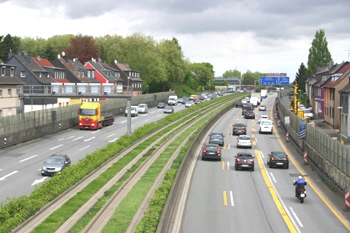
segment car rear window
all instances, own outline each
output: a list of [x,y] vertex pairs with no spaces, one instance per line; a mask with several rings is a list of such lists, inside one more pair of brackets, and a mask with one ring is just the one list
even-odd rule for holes
[[247,154],[242,154],[244,155],[239,155],[236,157],[243,159],[250,159],[253,157],[251,155]]
[[250,137],[248,136],[240,136],[239,139],[242,140],[250,140]]
[[274,152],[273,157],[277,158],[282,159],[287,157],[286,154],[282,153],[275,153]]

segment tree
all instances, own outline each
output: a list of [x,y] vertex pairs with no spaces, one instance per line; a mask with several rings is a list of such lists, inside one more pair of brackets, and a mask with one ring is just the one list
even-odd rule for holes
[[19,50],[21,41],[19,37],[13,37],[9,34],[6,35],[6,36],[1,39],[0,37],[0,52],[0,59],[4,60],[2,61],[7,61],[8,59],[8,53],[10,52],[17,53]]
[[331,62],[333,62],[331,55],[328,49],[328,43],[325,37],[325,33],[323,29],[318,30],[320,31],[316,31],[316,34],[314,40],[312,41],[312,45],[309,50],[308,61],[307,63],[310,73],[312,73],[316,72],[317,67],[325,67]]
[[47,44],[45,48],[44,54],[42,56],[50,61],[53,61],[56,57],[58,53],[58,51],[54,51],[56,50],[49,44]]
[[225,71],[223,75],[221,75],[225,78],[232,77],[236,77],[241,78],[241,74],[242,76],[241,72],[235,69],[236,70],[229,70]]
[[308,79],[309,75],[308,69],[306,67],[302,62],[299,68],[297,74],[296,72],[296,77],[295,81],[298,83],[299,89],[303,93],[304,93],[306,89],[305,84],[306,80]]
[[169,87],[172,87],[178,84],[182,84],[184,82],[185,76],[187,72],[188,67],[188,63],[185,61],[184,56],[179,45],[177,40],[173,38],[173,40],[165,40],[163,41],[157,46],[159,50],[160,55],[165,64],[167,75],[168,78],[167,83]]
[[36,39],[28,37],[26,37],[21,39],[20,51],[26,51],[30,56],[35,57],[39,55],[42,57],[44,57],[44,52],[46,44],[46,39],[42,38],[36,38]]
[[98,49],[98,47],[95,43],[93,37],[89,36],[84,36],[80,34],[70,39],[70,44],[65,50],[66,53],[68,58],[72,59],[74,58],[78,58],[80,62],[84,63],[88,61],[92,58],[99,58],[101,55]]
[[247,72],[242,75],[242,84],[249,85],[253,85],[255,84],[255,80],[259,80],[260,73],[258,72],[253,73],[249,70],[247,70]]
[[204,86],[208,85],[209,81],[214,79],[214,75],[212,67],[214,67],[209,63],[193,63],[189,65],[189,68],[192,74],[193,74],[193,78],[197,81],[199,85]]

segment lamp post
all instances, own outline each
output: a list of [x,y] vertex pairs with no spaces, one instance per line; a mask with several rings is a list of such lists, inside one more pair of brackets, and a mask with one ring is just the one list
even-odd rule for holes
[[343,143],[342,136],[342,114],[343,108],[344,107],[340,106],[338,108],[340,111],[340,124],[339,128],[340,132],[340,142]]
[[254,91],[256,91],[256,82],[257,82],[261,83],[259,81],[261,80],[254,80]]
[[127,77],[128,81],[128,88],[127,86],[128,90],[129,95],[130,93],[130,84],[129,83],[130,77],[129,76]]

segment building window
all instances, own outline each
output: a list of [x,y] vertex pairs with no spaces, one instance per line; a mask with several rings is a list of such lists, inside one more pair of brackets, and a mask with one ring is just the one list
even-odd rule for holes
[[13,77],[14,77],[15,72],[15,68],[13,67],[11,67],[10,72],[10,76]]
[[3,111],[4,110],[0,109],[0,117],[3,117]]
[[6,115],[11,116],[12,114],[12,109],[10,109],[12,108],[8,109],[8,114]]
[[20,77],[22,77],[22,78],[26,77],[26,72],[25,71],[21,71],[20,73]]
[[6,72],[6,67],[1,67],[1,76],[5,76]]
[[2,89],[0,89],[0,97],[2,97]]
[[8,96],[10,96],[11,98],[12,94],[12,89],[8,89]]

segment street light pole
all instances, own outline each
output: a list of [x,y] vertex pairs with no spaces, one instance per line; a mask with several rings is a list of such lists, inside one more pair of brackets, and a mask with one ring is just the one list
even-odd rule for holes
[[128,81],[128,92],[130,95],[130,84],[129,83],[130,77],[129,76],[127,77]]
[[339,128],[340,134],[340,142],[343,143],[342,136],[342,112],[343,108],[344,107],[340,106],[337,108],[340,109],[340,124]]

